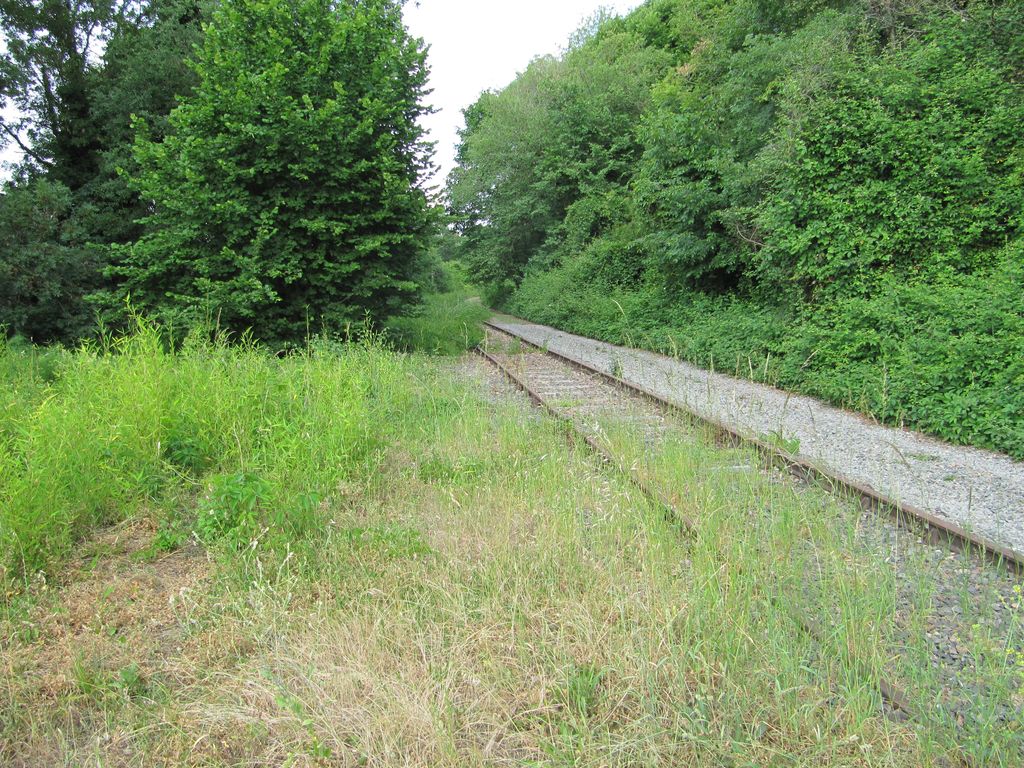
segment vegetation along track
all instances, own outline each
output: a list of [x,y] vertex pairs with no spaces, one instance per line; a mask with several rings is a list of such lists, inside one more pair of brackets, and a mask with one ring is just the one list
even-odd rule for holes
[[708,415],[665,398],[635,381],[627,381],[615,373],[609,373],[563,353],[543,347],[510,329],[487,322],[488,329],[512,336],[572,366],[601,377],[621,388],[650,400],[661,406],[686,413],[687,417],[697,419],[714,430],[716,438],[735,444],[749,444],[771,461],[779,462],[794,474],[805,477],[812,477],[828,485],[833,491],[856,495],[866,506],[890,513],[897,524],[919,530],[933,541],[960,550],[974,553],[1020,574],[1024,572],[1024,554],[1010,546],[970,530],[945,517],[930,512],[916,505],[884,493],[867,483],[850,477],[834,468],[825,466],[803,455],[797,455],[799,443],[792,449],[782,433],[759,438]]
[[[728,444],[702,471],[738,488],[759,482],[788,487],[819,506],[831,534],[824,539],[815,535],[752,542],[777,572],[764,574],[764,595],[770,606],[789,615],[800,630],[822,642],[822,655],[838,651],[850,673],[869,681],[887,715],[947,723],[964,738],[985,740],[1000,731],[1021,750],[1022,726],[1021,672],[1024,656],[1019,630],[1021,607],[1020,560],[999,549],[982,549],[981,541],[926,517],[835,478],[762,441],[748,441],[721,424],[702,419],[618,377],[541,348],[489,323],[487,341],[478,351],[592,449],[675,517],[686,533],[723,550],[722,559],[729,559],[728,546],[714,543],[717,534],[689,509],[695,478],[684,485],[673,475],[672,458],[684,444]],[[859,568],[876,573],[889,590],[878,603],[878,648],[867,649],[852,639],[843,624],[850,618],[841,598],[831,601],[829,592],[846,589],[845,579],[857,579]],[[773,560],[771,549],[782,546],[785,559]],[[875,514],[880,508],[892,512],[889,516]],[[802,482],[793,483],[787,469]]]

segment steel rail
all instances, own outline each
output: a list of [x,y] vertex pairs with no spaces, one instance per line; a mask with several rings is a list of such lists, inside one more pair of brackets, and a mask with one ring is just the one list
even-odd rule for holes
[[969,531],[953,522],[913,505],[897,501],[877,490],[830,468],[825,468],[805,456],[790,453],[775,445],[740,431],[715,418],[701,414],[616,375],[603,371],[572,357],[546,348],[487,319],[485,326],[524,343],[589,374],[597,375],[621,388],[712,428],[717,435],[733,445],[747,445],[756,449],[760,455],[773,464],[782,464],[789,472],[802,479],[814,479],[826,485],[831,492],[839,496],[841,492],[858,498],[872,511],[885,513],[904,529],[919,533],[923,530],[933,543],[945,544],[956,551],[979,556],[997,565],[1001,565],[1018,575],[1024,575],[1024,554],[985,537]]
[[[572,418],[560,412],[507,366],[478,345],[474,351],[496,368],[513,384],[565,428],[570,441],[580,441],[605,463],[611,465],[642,493],[646,498],[664,511],[669,519],[678,523],[688,536],[701,538],[701,530],[695,521],[683,514],[673,502],[621,462],[607,449],[581,429]],[[885,678],[879,678],[878,685],[880,696],[893,709],[908,717],[918,719],[917,712],[904,692]],[[819,644],[824,644],[823,633],[809,618],[785,611],[803,633]],[[768,594],[767,599],[778,607],[774,599]]]
[[695,522],[680,512],[672,502],[631,470],[616,459],[613,454],[592,437],[580,429],[571,418],[561,413],[544,398],[500,361],[478,346],[474,351],[497,368],[503,375],[534,402],[542,408],[565,428],[571,440],[582,442],[604,462],[612,466],[632,484],[650,501],[665,512],[669,518],[678,523],[688,535],[696,534],[699,530]]

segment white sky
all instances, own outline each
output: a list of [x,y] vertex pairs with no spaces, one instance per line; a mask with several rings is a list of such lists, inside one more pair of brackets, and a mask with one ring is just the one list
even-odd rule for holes
[[435,162],[441,167],[433,182],[441,186],[454,164],[455,146],[458,140],[457,131],[463,124],[461,110],[473,103],[482,91],[507,86],[536,56],[559,53],[582,22],[604,7],[621,14],[641,4],[641,0],[481,0],[410,0],[405,9],[406,24],[413,34],[424,39],[430,47],[429,60],[433,92],[427,99],[439,112],[423,120],[431,139],[437,143]]
[[[409,0],[405,10],[406,23],[413,34],[424,39],[430,47],[429,58],[432,93],[427,100],[438,112],[425,119],[424,123],[437,147],[435,161],[441,167],[433,182],[440,186],[453,166],[457,132],[463,121],[461,110],[473,103],[483,90],[504,87],[537,56],[559,53],[582,22],[603,7],[623,13],[639,5],[641,0],[474,0]],[[0,162],[15,160],[21,155],[13,146],[0,151]],[[8,174],[0,168],[0,179]]]

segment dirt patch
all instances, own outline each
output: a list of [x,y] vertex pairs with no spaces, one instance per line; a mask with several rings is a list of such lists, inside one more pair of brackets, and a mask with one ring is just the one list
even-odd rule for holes
[[147,690],[152,681],[174,685],[174,657],[180,654],[182,638],[181,612],[192,602],[192,593],[200,593],[209,570],[206,552],[193,544],[171,553],[156,553],[152,546],[155,531],[150,521],[137,521],[106,530],[83,545],[58,585],[39,583],[33,588],[30,601],[12,609],[0,630],[0,667],[4,672],[0,687],[0,699],[17,703],[17,710],[0,722],[0,763],[20,765],[41,764],[42,755],[28,743],[34,724],[59,720],[73,732],[89,718],[93,705],[110,696],[131,696]]

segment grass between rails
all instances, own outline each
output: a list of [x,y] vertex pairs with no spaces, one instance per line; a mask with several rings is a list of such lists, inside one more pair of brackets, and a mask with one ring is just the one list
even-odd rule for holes
[[[371,343],[323,349],[280,361],[253,350],[197,345],[167,357],[144,332],[123,344],[116,360],[92,352],[64,365],[50,394],[22,412],[33,418],[52,401],[87,431],[64,449],[99,457],[97,476],[121,479],[97,518],[89,506],[59,541],[73,555],[57,589],[33,582],[5,605],[0,627],[0,762],[15,765],[498,765],[827,765],[914,766],[936,764],[952,746],[945,731],[887,722],[877,714],[874,608],[857,595],[889,594],[876,569],[859,574],[842,604],[836,644],[856,651],[824,655],[767,596],[805,608],[801,591],[781,589],[796,572],[781,567],[773,583],[757,569],[767,561],[783,564],[816,518],[814,506],[778,497],[780,524],[766,540],[742,533],[752,495],[732,497],[724,479],[716,492],[686,494],[708,525],[705,545],[689,543],[633,490],[567,445],[559,429],[517,401],[489,402],[486,391],[438,361],[396,355]],[[156,458],[156,441],[187,415],[197,447]],[[136,448],[122,464],[84,444],[112,433]],[[9,454],[28,467],[18,416],[4,422]],[[136,521],[72,548],[88,525],[132,517]],[[68,378],[107,384],[104,411]],[[123,468],[152,471],[163,483],[142,494]],[[237,525],[209,523],[203,542],[174,540],[169,532],[201,531],[210,514]],[[691,455],[683,472],[696,477],[707,460],[732,461],[730,454]],[[168,422],[138,416],[152,410],[175,416]],[[76,496],[57,498],[71,510]]]
[[[861,700],[869,714],[877,710],[882,676],[908,692],[919,717],[935,728],[927,733],[937,749],[960,749],[978,765],[1015,765],[1024,750],[1024,670],[1021,584],[978,566],[970,555],[950,560],[927,546],[910,546],[913,538],[865,515],[858,505],[815,486],[795,483],[780,474],[762,472],[760,460],[751,449],[719,449],[709,428],[672,417],[652,434],[649,410],[639,399],[614,397],[605,407],[596,394],[582,413],[584,430],[593,431],[614,455],[652,487],[668,493],[681,515],[698,526],[691,557],[730,585],[701,615],[732,617],[723,641],[757,634],[746,622],[752,605],[777,611],[795,627],[806,625],[822,640],[819,657],[835,680],[834,689],[846,700]],[[937,669],[931,640],[955,628],[954,642],[942,648],[961,657]],[[498,352],[540,354],[513,339],[499,339]],[[573,409],[585,401],[547,399],[555,409]],[[784,634],[766,633],[764,644],[786,643]]]
[[[672,502],[700,527],[693,558],[706,558],[706,572],[720,562],[729,590],[712,590],[703,615],[730,614],[734,626],[722,631],[722,645],[757,632],[750,625],[750,604],[777,611],[795,624],[808,624],[823,643],[816,663],[828,669],[836,690],[853,709],[869,714],[879,706],[879,682],[883,677],[909,693],[919,719],[930,725],[919,733],[930,750],[954,750],[972,758],[974,765],[1016,765],[1024,749],[1024,723],[1020,719],[1024,670],[1018,659],[1024,643],[1019,587],[1014,604],[1000,606],[1007,609],[1007,624],[999,629],[992,615],[997,603],[1007,599],[994,589],[958,594],[963,614],[958,620],[965,633],[957,646],[969,663],[953,674],[953,692],[950,696],[950,672],[941,675],[932,658],[929,633],[944,607],[935,601],[935,574],[939,568],[972,568],[970,555],[961,562],[925,561],[926,547],[902,558],[915,583],[898,583],[892,562],[900,546],[887,530],[866,519],[856,500],[845,501],[813,485],[801,485],[758,470],[762,463],[751,449],[716,449],[709,431],[696,426],[694,438],[672,431],[655,452],[624,425],[612,422],[601,425],[608,446],[654,487],[676,489]],[[765,633],[761,642],[783,658],[787,657],[785,634]],[[897,632],[897,616],[905,631]],[[911,605],[905,605],[908,589]]]

